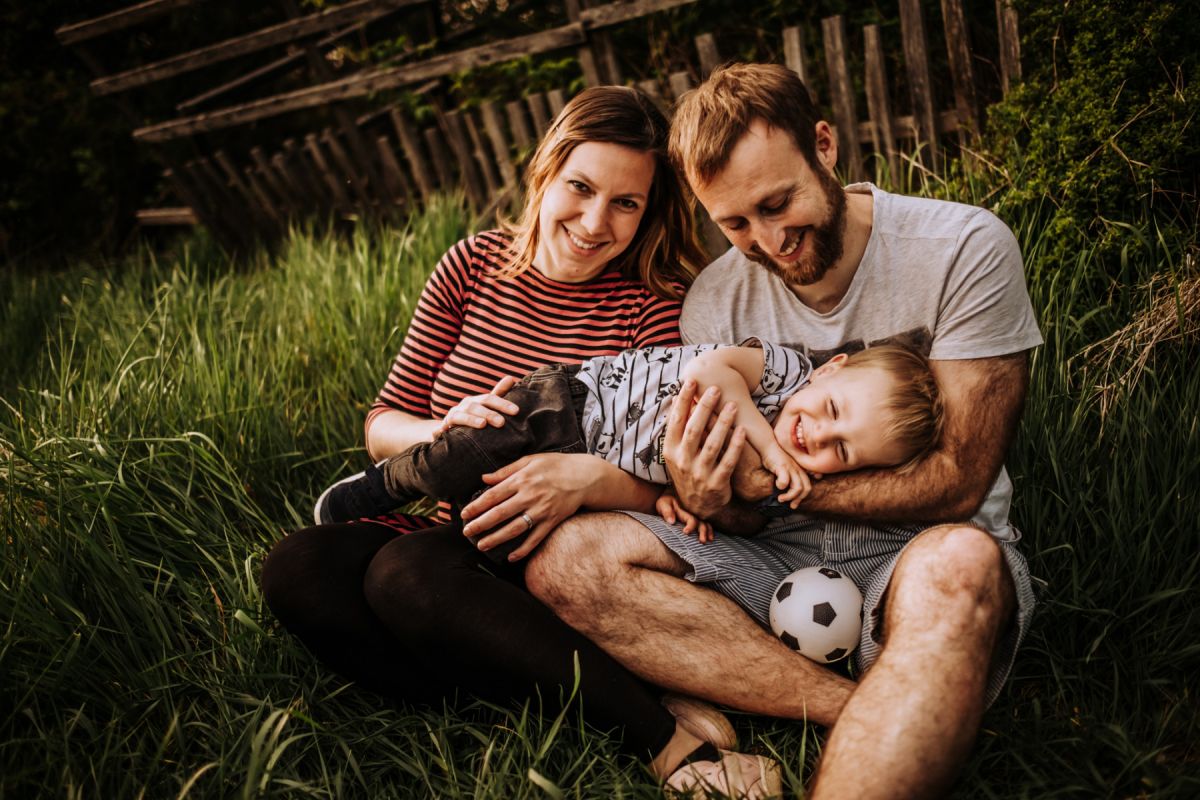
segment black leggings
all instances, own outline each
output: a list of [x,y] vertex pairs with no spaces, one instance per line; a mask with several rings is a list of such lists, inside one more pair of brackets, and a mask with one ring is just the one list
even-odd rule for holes
[[654,691],[560,619],[524,589],[522,565],[496,564],[480,553],[455,524],[402,535],[379,524],[359,522],[306,528],[290,534],[274,546],[263,564],[262,587],[267,604],[286,628],[333,670],[384,696],[408,702],[436,702],[459,687],[494,703],[522,701],[539,691],[550,714],[560,710],[575,681],[574,659],[577,652],[585,719],[600,729],[619,729],[625,751],[643,760],[662,751],[676,725]]

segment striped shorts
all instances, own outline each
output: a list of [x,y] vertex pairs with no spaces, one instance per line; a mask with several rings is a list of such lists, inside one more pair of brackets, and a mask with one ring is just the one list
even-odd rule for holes
[[[926,526],[879,526],[815,519],[798,515],[775,521],[754,538],[718,534],[715,540],[706,544],[657,516],[628,511],[624,513],[638,520],[690,566],[685,578],[695,583],[709,585],[741,606],[762,626],[769,629],[768,616],[771,599],[780,582],[794,570],[815,566],[831,567],[852,579],[862,593],[864,627],[853,657],[857,675],[865,672],[878,657],[881,647],[882,599],[902,549]],[[989,678],[986,699],[988,706],[996,699],[1009,673],[1019,645],[1027,631],[1037,602],[1026,560],[1016,544],[1020,534],[1010,526],[1011,540],[997,538],[1014,581],[1017,610],[1016,619],[999,645]]]

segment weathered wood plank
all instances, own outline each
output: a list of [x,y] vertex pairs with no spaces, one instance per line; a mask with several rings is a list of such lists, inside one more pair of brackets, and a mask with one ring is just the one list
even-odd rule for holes
[[[296,51],[243,74],[232,80],[175,105],[176,111],[184,111],[197,106],[297,62],[305,56],[304,51]],[[316,47],[325,47],[348,35],[361,30],[368,24],[384,17],[391,13],[392,9],[386,9],[317,41]]]
[[898,161],[890,105],[888,95],[888,86],[884,56],[878,25],[866,25],[864,29],[864,38],[866,85],[868,108],[871,126],[871,136],[875,151],[883,156],[893,179],[898,175]]
[[683,94],[690,90],[693,85],[690,75],[685,71],[672,72],[668,77],[668,82],[674,102],[678,103]]
[[62,45],[72,45],[101,35],[130,27],[157,17],[179,8],[194,4],[201,0],[146,0],[145,2],[98,17],[62,26],[55,30],[55,34]]
[[387,136],[381,135],[376,138],[376,147],[382,167],[383,178],[393,205],[407,205],[407,201],[412,195],[410,186],[397,160],[393,149]]
[[517,178],[511,155],[511,146],[504,132],[504,128],[500,113],[493,102],[489,101],[481,104],[481,113],[487,136],[490,142],[496,163],[499,168],[504,187],[516,186]]
[[549,127],[551,120],[548,104],[544,93],[530,94],[526,99],[539,141],[544,137]]
[[700,64],[700,78],[703,82],[716,67],[720,65],[721,60],[715,39],[711,33],[705,33],[698,36],[694,40]]
[[90,85],[96,94],[104,95],[151,83],[287,42],[377,13],[380,7],[394,8],[405,5],[411,5],[426,0],[354,0],[349,3],[285,22],[130,70],[94,80]]
[[428,201],[435,191],[435,179],[421,150],[415,130],[405,117],[396,109],[391,109],[390,117],[399,139],[418,191],[422,201]]
[[[577,51],[577,55],[584,78],[586,86],[591,87],[603,85],[604,81],[599,70],[597,57],[590,42],[585,37],[584,44]],[[581,0],[565,0],[564,4],[568,20],[573,23],[580,23]]]
[[356,169],[353,162],[333,131],[325,128],[320,138],[321,142],[328,151],[336,168],[349,184],[360,206],[364,211],[370,209],[373,204],[373,198],[366,180]]
[[549,108],[552,118],[556,119],[565,107],[567,100],[566,94],[564,90],[560,88],[556,88],[548,91],[546,96]]
[[457,186],[450,168],[451,159],[445,148],[445,136],[439,128],[428,128],[423,131],[423,136],[438,178],[438,184],[443,192],[449,192]]
[[519,101],[511,101],[506,103],[505,107],[510,129],[515,141],[518,152],[523,155],[533,147],[534,141],[532,130],[526,118],[524,105]]
[[941,5],[949,58],[949,64],[953,80],[956,110],[964,124],[961,136],[965,142],[980,132],[978,109],[972,63],[972,53],[962,0],[941,0]]
[[858,125],[853,92],[846,61],[844,20],[839,14],[822,19],[822,28],[833,109],[839,137],[839,162],[844,165],[848,177],[852,182],[862,180],[863,175],[861,146],[858,134]]
[[[467,133],[460,112],[454,111],[443,113],[439,111],[439,119],[458,164],[462,178],[461,184],[466,191],[468,199],[474,208],[481,209],[487,205],[487,192],[484,181],[479,172],[479,167],[471,150]],[[450,182],[449,187],[455,185]]]
[[593,8],[584,9],[581,13],[581,21],[590,29],[611,26],[657,12],[696,2],[696,0],[633,0],[629,2],[615,2]]
[[671,113],[669,103],[664,97],[659,82],[655,79],[645,79],[637,82],[636,87],[651,99],[660,110],[669,118]]
[[483,136],[479,131],[480,126],[475,113],[467,108],[460,112],[462,116],[462,120],[467,131],[471,149],[487,188],[488,197],[494,197],[502,187],[495,160]]
[[281,183],[276,172],[260,146],[255,146],[250,149],[251,158],[257,168],[257,173],[267,191],[272,195],[276,202],[276,206],[285,218],[294,218],[298,216],[299,209],[294,203],[294,198],[286,186]]
[[199,224],[199,218],[191,207],[185,206],[183,207],[170,207],[139,209],[135,212],[135,219],[141,226],[176,226],[195,225]]
[[201,132],[215,130],[284,113],[360,96],[484,65],[571,46],[583,40],[583,27],[576,23],[530,35],[476,47],[409,65],[369,70],[342,79],[217,110],[143,127],[134,131],[134,139],[153,142],[164,141]]
[[1010,0],[996,0],[996,7],[999,41],[999,51],[1001,86],[1003,94],[1007,94],[1012,87],[1021,80],[1020,43],[1018,25],[1018,15]]
[[352,206],[346,188],[346,183],[336,174],[326,158],[316,134],[310,133],[305,136],[305,148],[316,167],[318,173],[329,188],[334,200],[335,207],[340,210],[347,210]]
[[327,213],[335,207],[333,197],[317,174],[311,162],[294,138],[287,138],[282,145],[285,165],[294,183],[300,184],[302,195],[315,213]]
[[900,18],[905,62],[914,116],[916,120],[919,141],[928,152],[929,160],[926,166],[934,172],[938,169],[940,148],[938,138],[938,131],[935,125],[934,102],[929,64],[927,38],[920,0],[900,0]]
[[785,64],[798,75],[807,88],[813,103],[817,104],[817,94],[811,76],[804,48],[804,38],[802,29],[796,25],[783,29],[783,40],[785,60]]

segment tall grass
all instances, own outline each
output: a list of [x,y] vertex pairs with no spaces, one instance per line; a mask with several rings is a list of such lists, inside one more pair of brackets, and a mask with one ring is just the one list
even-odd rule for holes
[[[262,605],[256,579],[262,553],[285,531],[303,525],[317,490],[361,462],[361,420],[397,349],[419,290],[437,257],[468,228],[458,204],[448,200],[400,228],[363,232],[345,241],[297,231],[279,253],[230,266],[202,248],[160,260],[147,253],[120,266],[33,277],[0,276],[0,326],[6,355],[0,364],[0,549],[0,797],[410,797],[654,797],[658,790],[642,767],[619,760],[609,738],[580,724],[578,702],[559,719],[540,717],[535,698],[527,707],[495,708],[462,696],[439,710],[395,707],[325,671],[276,625]],[[1074,264],[1049,266],[1042,216],[1034,209],[1009,216],[1026,255],[1029,286],[1047,343],[1032,357],[1033,379],[1022,428],[1008,463],[1018,487],[1014,511],[1035,573],[1046,581],[1040,612],[1007,690],[989,714],[957,792],[964,797],[1190,797],[1198,794],[1197,603],[1200,502],[1200,378],[1195,337],[1156,345],[1137,381],[1110,388],[1103,417],[1099,389],[1146,344],[1129,345],[1108,366],[1082,355],[1087,347],[1134,321],[1156,300],[1146,287],[1153,275],[1182,286],[1195,269],[1184,243],[1162,240],[1150,225],[1129,229],[1125,250],[1116,256],[1083,249]],[[799,793],[819,751],[819,737],[808,727],[738,714],[742,740],[785,761],[790,786]],[[969,179],[923,190],[973,202],[994,188]]]

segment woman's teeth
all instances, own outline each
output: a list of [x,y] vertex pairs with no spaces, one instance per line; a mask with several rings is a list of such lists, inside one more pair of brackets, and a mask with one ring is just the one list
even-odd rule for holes
[[582,249],[589,250],[595,249],[601,246],[601,243],[590,243],[585,240],[581,239],[571,232],[567,231],[568,236],[574,245]]

